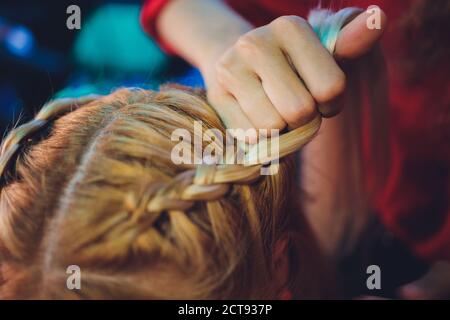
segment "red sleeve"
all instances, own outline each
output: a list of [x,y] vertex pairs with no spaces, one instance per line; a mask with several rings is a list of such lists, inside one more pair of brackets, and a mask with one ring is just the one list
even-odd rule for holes
[[[378,206],[382,220],[387,228],[395,235],[402,240],[418,255],[428,260],[433,261],[445,260],[450,261],[450,210],[449,206],[450,192],[450,183],[448,163],[436,158],[431,152],[420,157],[409,154],[411,142],[407,143],[404,139],[397,139],[392,144],[392,167],[388,182]],[[435,150],[441,150],[439,145]],[[418,137],[414,142],[420,141]]]
[[397,72],[392,72],[391,80],[391,149],[392,155],[390,175],[384,191],[380,196],[378,206],[383,222],[394,234],[405,242],[419,255],[431,261],[444,260],[450,261],[450,150],[449,146],[450,128],[445,120],[446,114],[450,114],[450,88],[447,78],[448,65],[442,64],[441,70],[422,75],[423,83],[418,86],[399,86],[401,74]]
[[146,0],[141,11],[140,20],[141,24],[144,29],[159,45],[166,53],[172,55],[176,54],[174,50],[161,38],[157,30],[156,23],[158,17],[162,10],[171,0]]

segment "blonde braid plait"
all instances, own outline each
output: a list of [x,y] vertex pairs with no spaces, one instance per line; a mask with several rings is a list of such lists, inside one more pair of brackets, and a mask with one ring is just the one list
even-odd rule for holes
[[0,153],[0,177],[3,177],[6,169],[20,148],[23,142],[37,132],[41,130],[49,124],[53,120],[60,116],[69,112],[79,107],[95,100],[100,96],[97,95],[90,95],[74,99],[70,98],[58,99],[43,106],[39,113],[35,117],[34,119],[12,130],[2,142]]
[[[172,182],[161,186],[153,195],[147,205],[147,211],[158,213],[165,211],[176,210],[183,211],[189,209],[196,201],[212,201],[220,199],[229,191],[231,184],[246,184],[256,181],[260,176],[262,166],[291,154],[297,151],[314,138],[320,127],[322,119],[322,115],[317,115],[312,121],[283,135],[263,141],[251,146],[246,156],[247,161],[254,165],[245,165],[235,164],[231,165],[217,164],[210,165],[202,164],[193,169],[185,171],[174,178]],[[4,178],[6,169],[20,148],[23,142],[36,132],[42,129],[55,118],[95,100],[100,96],[91,95],[75,99],[60,99],[45,105],[33,120],[11,131],[2,144],[0,154],[0,177]],[[339,30],[343,27],[348,19],[361,10],[353,8],[346,8],[334,14],[327,10],[316,10],[309,16],[309,21],[327,49],[333,54]],[[274,139],[278,139],[279,153],[275,156],[258,157],[258,150],[272,144]]]

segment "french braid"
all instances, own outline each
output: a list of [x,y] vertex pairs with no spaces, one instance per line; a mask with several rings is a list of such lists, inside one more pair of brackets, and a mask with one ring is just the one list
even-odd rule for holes
[[[65,296],[65,268],[73,263],[83,268],[84,289],[77,294],[84,298],[143,298],[179,298],[268,297],[272,291],[268,289],[271,267],[269,262],[274,243],[288,228],[293,218],[288,200],[291,191],[292,163],[288,157],[314,138],[322,124],[320,115],[304,126],[251,147],[245,155],[248,165],[206,164],[197,166],[186,164],[175,166],[170,160],[170,132],[179,127],[189,128],[196,119],[207,122],[206,128],[224,128],[214,111],[203,99],[186,91],[174,90],[155,92],[123,89],[108,96],[58,100],[46,105],[32,121],[12,131],[3,142],[0,155],[0,176],[6,180],[0,191],[0,278],[8,280],[0,286],[0,297],[28,297],[36,295],[58,297]],[[16,161],[14,169],[12,162],[30,137],[52,124],[50,136],[28,150]],[[309,244],[308,229],[303,223],[304,238],[297,242],[304,245],[303,272],[319,253]],[[282,165],[278,175],[261,178],[261,168],[279,158]],[[271,143],[279,144],[279,154],[259,158],[259,149],[270,148]],[[349,10],[336,15],[342,26]],[[32,288],[26,283],[44,284],[45,289]],[[333,52],[333,41],[327,41],[328,49]],[[332,23],[323,23],[329,27],[337,27]],[[332,19],[332,15],[320,20]]]
[[[233,165],[201,165],[197,169],[182,174],[174,180],[175,191],[170,185],[162,188],[150,202],[147,207],[149,211],[161,211],[169,209],[187,210],[196,201],[215,200],[226,194],[228,190],[227,184],[252,182],[259,177],[260,167],[276,159],[268,157],[262,158],[258,157],[258,152],[251,152],[271,145],[270,140],[268,144],[260,142],[252,147],[246,158],[249,163],[257,163],[251,166]],[[93,95],[74,99],[63,99],[52,102],[43,107],[33,120],[11,131],[2,144],[0,156],[0,176],[3,176],[6,167],[19,148],[21,143],[35,132],[40,130],[48,123],[59,116],[75,108],[95,100],[98,96]],[[339,31],[349,18],[360,10],[353,8],[346,8],[334,14],[327,10],[314,10],[308,19],[326,48],[333,54],[337,37]],[[311,141],[320,128],[321,118],[318,116],[309,123],[289,132],[278,138],[280,147],[278,158],[284,157],[297,151],[307,143]]]
[[95,100],[100,96],[97,95],[90,95],[74,99],[69,98],[56,100],[45,105],[35,117],[33,120],[16,128],[9,133],[2,143],[0,153],[0,176],[3,176],[5,170],[13,157],[20,148],[21,144],[35,133],[41,130],[53,120],[66,113],[83,105]]

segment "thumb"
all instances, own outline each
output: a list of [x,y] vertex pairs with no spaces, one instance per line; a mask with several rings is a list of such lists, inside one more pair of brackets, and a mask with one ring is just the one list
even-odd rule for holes
[[[385,13],[377,7],[372,7],[374,10],[368,10],[361,13],[345,26],[340,32],[336,43],[335,56],[338,59],[351,59],[356,58],[365,54],[376,44],[383,34],[387,24],[387,18]],[[377,21],[377,18],[380,23],[374,28],[370,28],[373,21]]]

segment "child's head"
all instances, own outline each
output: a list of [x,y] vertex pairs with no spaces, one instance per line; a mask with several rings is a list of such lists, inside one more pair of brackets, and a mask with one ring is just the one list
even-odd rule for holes
[[[206,104],[203,98],[191,92],[173,89],[156,92],[122,89],[108,96],[96,99],[76,108],[71,101],[62,101],[45,107],[34,121],[12,132],[3,144],[1,161],[2,181],[0,204],[0,297],[11,298],[276,298],[282,289],[291,286],[286,259],[286,241],[294,226],[304,229],[302,244],[305,254],[311,255],[310,235],[304,223],[293,213],[287,200],[293,188],[293,161],[288,157],[281,159],[278,175],[259,177],[260,165],[248,167],[237,165],[216,166],[176,165],[171,159],[171,152],[177,141],[171,141],[171,133],[178,128],[187,129],[194,137],[193,122],[201,119],[204,129],[216,128],[223,132],[225,128],[214,111]],[[66,269],[73,264],[81,268],[81,290],[68,290]],[[281,142],[279,146],[292,152],[293,144]],[[311,256],[302,261],[303,269],[314,260]],[[310,132],[303,142],[312,138]]]

